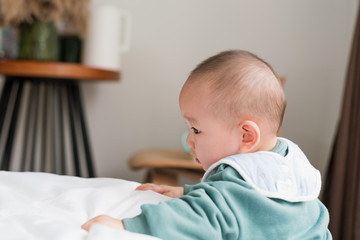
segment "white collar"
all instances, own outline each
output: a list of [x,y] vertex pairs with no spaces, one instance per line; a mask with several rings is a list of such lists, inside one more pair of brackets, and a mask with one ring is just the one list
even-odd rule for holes
[[222,164],[226,164],[232,166],[244,179],[244,180],[258,191],[267,197],[272,198],[282,199],[289,202],[296,202],[309,201],[318,198],[321,187],[321,177],[320,172],[311,165],[305,155],[297,145],[289,140],[284,138],[278,138],[288,143],[288,155],[284,157],[276,153],[268,151],[262,151],[253,153],[233,155],[225,158],[211,165],[202,178],[203,183],[216,167]]

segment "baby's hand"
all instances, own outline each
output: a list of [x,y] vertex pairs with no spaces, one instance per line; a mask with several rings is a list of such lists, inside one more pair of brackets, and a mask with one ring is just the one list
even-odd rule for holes
[[158,193],[162,194],[169,197],[176,198],[180,197],[180,196],[184,195],[184,187],[177,187],[165,185],[158,185],[149,183],[145,183],[137,187],[136,190],[144,191],[147,190],[151,190]]
[[91,228],[94,224],[102,224],[113,228],[122,229],[124,230],[125,228],[122,221],[118,219],[105,215],[100,215],[98,216],[87,221],[87,222],[83,224],[81,228],[89,232]]

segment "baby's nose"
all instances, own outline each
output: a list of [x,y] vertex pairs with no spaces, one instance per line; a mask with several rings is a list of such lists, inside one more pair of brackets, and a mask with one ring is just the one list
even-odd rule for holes
[[192,139],[191,133],[189,133],[186,139],[186,143],[189,147],[190,149],[194,149],[194,143]]

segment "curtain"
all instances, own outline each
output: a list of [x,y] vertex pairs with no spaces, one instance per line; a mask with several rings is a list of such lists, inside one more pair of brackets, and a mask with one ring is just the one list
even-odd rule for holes
[[327,207],[330,213],[330,223],[329,228],[335,240],[360,240],[360,18],[358,13],[357,19],[347,73],[341,113],[330,159],[322,200]]

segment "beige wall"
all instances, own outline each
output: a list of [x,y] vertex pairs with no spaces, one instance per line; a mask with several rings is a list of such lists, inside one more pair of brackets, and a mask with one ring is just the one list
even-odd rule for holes
[[186,129],[178,108],[178,94],[189,72],[202,60],[220,51],[235,48],[250,50],[272,64],[278,74],[287,78],[285,90],[288,98],[288,107],[282,135],[293,140],[303,149],[312,163],[324,173],[326,167],[340,109],[343,86],[357,7],[357,0],[338,1],[334,0],[304,0],[300,1],[286,0],[261,0],[257,1],[233,0],[216,1],[204,0],[99,0],[95,2],[112,3],[130,11],[133,17],[132,45],[130,51],[122,56],[122,80],[116,83],[89,83],[83,84],[90,133],[99,176],[116,177],[140,181],[144,172],[132,172],[126,164],[130,155],[141,149],[152,147],[181,148],[180,136]]

